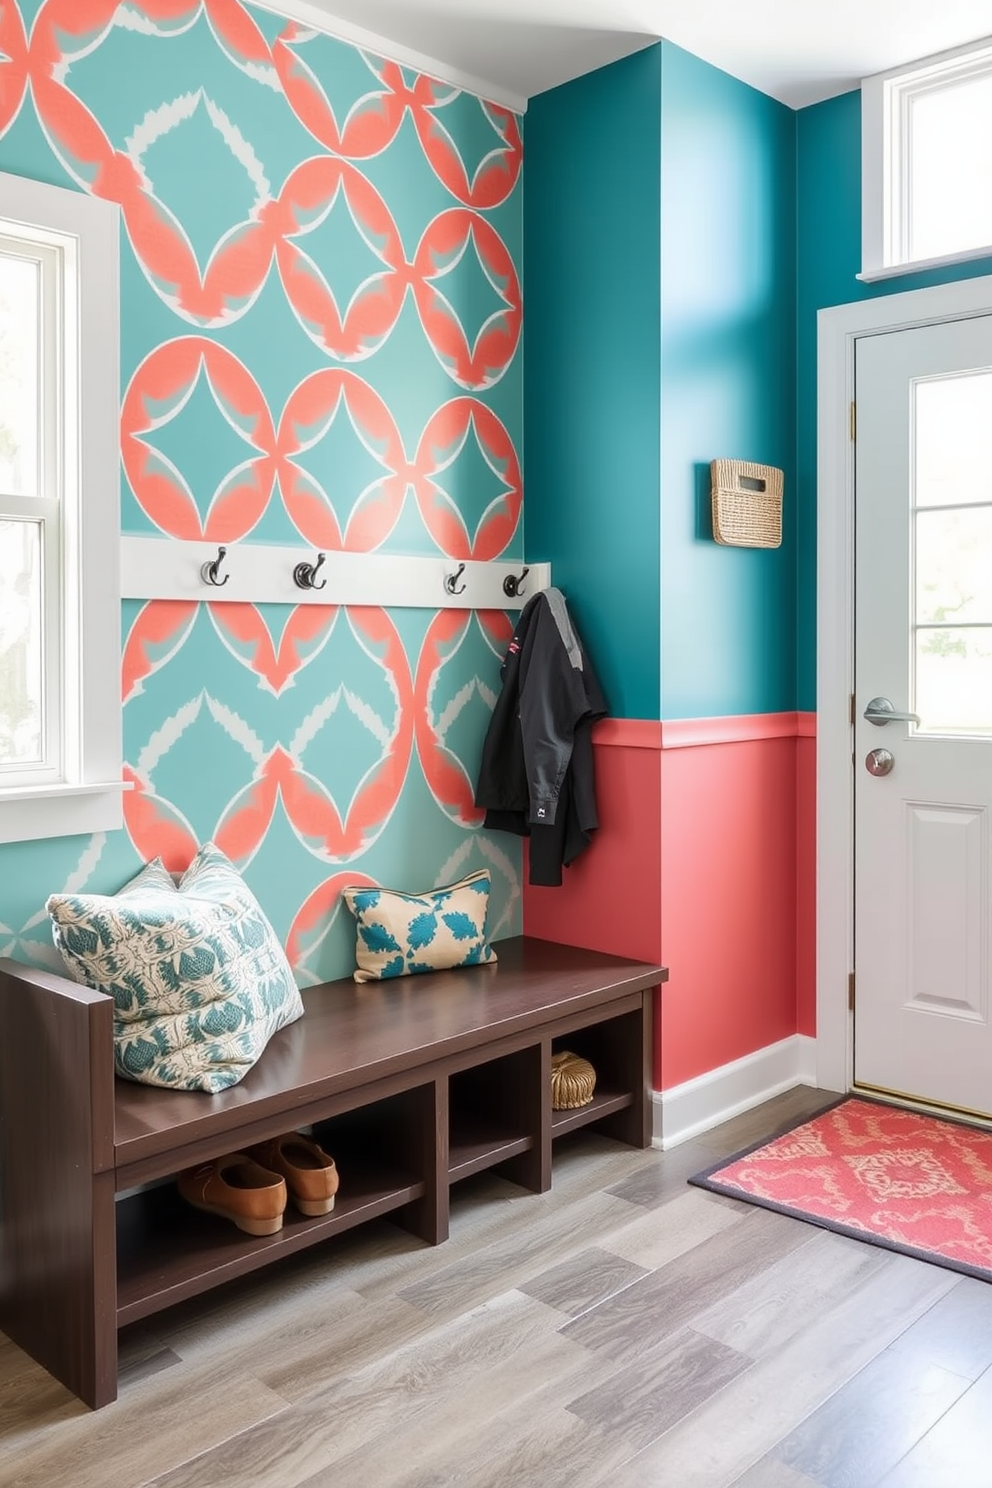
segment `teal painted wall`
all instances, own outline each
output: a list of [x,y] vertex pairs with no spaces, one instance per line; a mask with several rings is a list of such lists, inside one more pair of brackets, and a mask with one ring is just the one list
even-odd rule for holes
[[[867,285],[861,283],[860,91],[794,112],[667,42],[660,45],[532,100],[526,123],[525,246],[528,297],[525,390],[528,556],[552,559],[605,679],[612,711],[618,716],[675,718],[815,708],[816,313],[821,308],[992,272],[992,258]],[[723,454],[781,465],[786,475],[783,548],[769,552],[720,548],[711,541],[708,463]]]
[[552,559],[555,581],[565,591],[615,716],[651,719],[660,717],[660,278],[660,132],[661,46],[656,46],[531,100],[526,118],[525,221],[524,253],[527,296],[525,358],[526,551],[529,559]]
[[[662,60],[662,718],[676,718],[772,712],[794,709],[795,497],[795,117],[793,111],[667,42]],[[785,469],[783,544],[776,550],[723,547],[712,540],[709,462],[715,458],[739,458]]]
[[856,90],[797,112],[798,175],[797,250],[798,275],[797,288],[798,405],[797,448],[799,522],[797,564],[797,707],[810,711],[816,706],[816,518],[817,402],[816,379],[817,313],[818,309],[992,273],[992,257],[864,285],[856,278],[861,266],[861,93]]
[[[108,197],[121,205],[122,527],[127,534],[198,537],[208,522],[215,542],[261,541],[403,553],[521,558],[522,361],[518,350],[523,207],[519,121],[504,110],[247,4],[10,0],[0,6],[0,169]],[[156,853],[176,869],[210,836],[243,868],[305,983],[346,974],[353,965],[354,925],[338,908],[341,883],[365,878],[419,889],[486,865],[493,873],[490,931],[510,935],[520,929],[520,850],[516,838],[481,832],[472,787],[510,621],[502,614],[155,602],[123,605],[124,749],[130,780],[124,831],[0,846],[0,953],[58,966],[43,905],[54,890],[112,892]]]
[[[793,112],[666,42],[532,100],[526,121],[525,246],[527,301],[525,404],[528,557],[551,559],[601,673],[612,712],[621,717],[660,718],[774,711],[794,708],[795,504],[795,133]],[[713,544],[709,514],[709,461],[725,455],[784,466],[789,497],[784,545],[773,552],[734,550]]]

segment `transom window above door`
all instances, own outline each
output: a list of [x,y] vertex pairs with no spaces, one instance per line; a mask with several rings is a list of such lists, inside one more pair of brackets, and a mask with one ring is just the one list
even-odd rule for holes
[[947,262],[992,255],[992,38],[866,79],[862,86],[862,146],[863,246],[861,279],[871,280]]

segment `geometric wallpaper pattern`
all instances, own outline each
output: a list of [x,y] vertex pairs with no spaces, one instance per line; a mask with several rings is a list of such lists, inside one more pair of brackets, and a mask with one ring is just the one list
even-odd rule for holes
[[[511,112],[240,0],[0,0],[0,168],[114,200],[121,208],[121,530],[168,539],[304,544],[314,549],[519,560],[522,550],[521,123]],[[420,890],[485,865],[492,871],[491,935],[519,931],[520,845],[514,838],[485,832],[472,804],[473,782],[512,622],[503,612],[162,601],[124,602],[122,673],[126,778],[124,832],[0,846],[0,952],[58,966],[42,904],[53,890],[112,892],[145,860],[161,853],[170,869],[182,869],[210,837],[240,866],[283,940],[300,983],[344,975],[353,967],[354,927],[339,902],[342,883],[383,883]]]

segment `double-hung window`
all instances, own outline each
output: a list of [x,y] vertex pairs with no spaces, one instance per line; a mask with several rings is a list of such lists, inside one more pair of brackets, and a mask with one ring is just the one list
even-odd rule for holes
[[987,40],[866,79],[862,85],[863,279],[872,279],[992,254],[992,40]]
[[121,825],[119,502],[118,497],[118,209],[79,193],[0,175],[0,842],[97,830]]

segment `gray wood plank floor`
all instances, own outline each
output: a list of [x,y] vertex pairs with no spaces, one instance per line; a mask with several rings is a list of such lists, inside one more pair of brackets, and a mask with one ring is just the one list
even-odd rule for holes
[[273,1269],[161,1315],[122,1334],[120,1399],[92,1414],[0,1334],[0,1483],[5,1488],[388,1488],[556,1488],[695,1488],[992,1488],[992,1286],[685,1185],[687,1176],[829,1102],[824,1093],[800,1088],[667,1154],[634,1151],[580,1132],[557,1150],[552,1192],[533,1197],[490,1173],[457,1188],[449,1243],[432,1249],[383,1221]]

